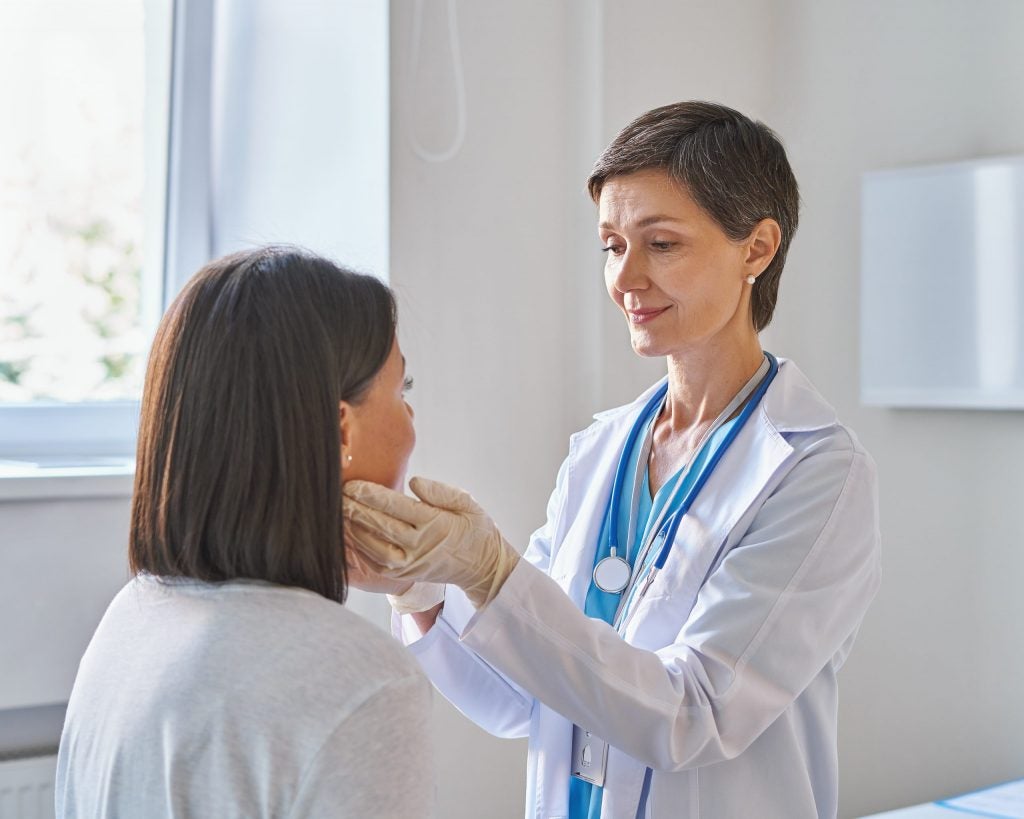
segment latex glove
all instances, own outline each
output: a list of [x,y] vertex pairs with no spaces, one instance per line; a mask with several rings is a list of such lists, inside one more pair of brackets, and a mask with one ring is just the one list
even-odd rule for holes
[[369,592],[400,596],[408,592],[415,584],[410,581],[399,580],[382,574],[381,568],[352,545],[354,540],[351,526],[345,521],[343,532],[345,547],[346,579],[348,586]]
[[407,591],[399,595],[388,594],[387,598],[393,610],[398,614],[402,615],[428,611],[443,603],[445,598],[445,584],[426,582],[414,582]]
[[382,574],[382,568],[356,548],[349,546],[353,541],[350,525],[345,521],[344,529],[346,548],[346,574],[348,586],[370,592],[385,594],[393,610],[400,614],[411,614],[430,610],[445,600],[445,584],[399,580]]
[[504,538],[492,520],[470,495],[455,487],[418,477],[409,482],[419,501],[379,485],[361,481],[349,481],[344,484],[343,514],[349,523],[354,547],[379,566],[382,575],[396,579],[455,584],[462,588],[475,607],[481,608],[493,599],[519,560],[519,555]]

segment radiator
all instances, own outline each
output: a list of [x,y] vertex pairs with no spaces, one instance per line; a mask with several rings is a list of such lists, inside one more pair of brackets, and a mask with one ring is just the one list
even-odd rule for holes
[[54,794],[54,785],[56,769],[56,756],[46,756],[0,762],[0,819],[55,819]]

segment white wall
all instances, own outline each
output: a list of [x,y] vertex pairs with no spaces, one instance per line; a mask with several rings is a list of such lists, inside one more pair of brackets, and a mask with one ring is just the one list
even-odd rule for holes
[[803,220],[784,279],[774,340],[780,352],[793,355],[859,434],[880,465],[884,583],[841,680],[842,803],[848,815],[949,794],[1024,775],[1024,640],[1019,625],[1024,619],[1020,580],[1024,573],[1024,526],[1018,514],[1024,462],[1024,416],[1016,412],[900,411],[863,408],[858,403],[859,174],[868,169],[1024,152],[1024,58],[1018,44],[1024,28],[1024,4],[999,0],[906,0],[899,2],[824,3],[790,0],[779,11],[790,32],[775,61],[778,86],[787,90],[774,107],[771,122],[785,135],[803,191]]
[[127,539],[128,497],[117,497],[11,501],[0,498],[0,629],[0,710],[62,703],[67,700],[81,656],[108,603],[127,578]]

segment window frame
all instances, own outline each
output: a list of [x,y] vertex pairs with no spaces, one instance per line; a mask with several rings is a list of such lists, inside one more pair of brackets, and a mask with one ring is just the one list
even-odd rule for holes
[[[191,273],[209,259],[211,245],[211,105],[214,5],[206,0],[145,0],[147,68],[151,59],[167,65],[166,143],[156,159],[164,159],[163,188],[144,193],[147,210],[146,227],[146,269],[155,271],[153,286],[143,290],[142,319],[148,329],[154,330],[171,296],[178,292]],[[58,461],[63,468],[77,461],[83,466],[110,459],[121,459],[129,469],[134,456],[139,412],[139,401],[0,403],[0,461],[11,461],[42,468]],[[154,160],[147,143],[147,163]]]

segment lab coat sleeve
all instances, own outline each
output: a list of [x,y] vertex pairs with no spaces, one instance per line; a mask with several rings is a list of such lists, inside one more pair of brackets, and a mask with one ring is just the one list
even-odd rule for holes
[[[522,737],[528,735],[534,700],[533,696],[488,663],[458,637],[477,611],[459,588],[449,585],[446,589],[445,602],[441,613],[432,629],[422,637],[410,616],[392,616],[392,632],[405,642],[439,692],[466,716],[486,731],[500,737]],[[532,535],[521,564],[529,563],[537,573],[546,574],[550,567],[552,535],[564,502],[566,462],[559,471],[555,489],[549,498],[546,523]]]
[[654,652],[628,645],[609,625],[581,613],[551,580],[528,565],[518,565],[497,597],[469,625],[462,637],[478,654],[544,703],[655,770],[679,771],[739,756],[793,702],[830,661],[838,665],[878,586],[879,574],[875,465],[853,444],[826,440],[811,446],[759,508],[745,534],[706,581],[674,644]]

